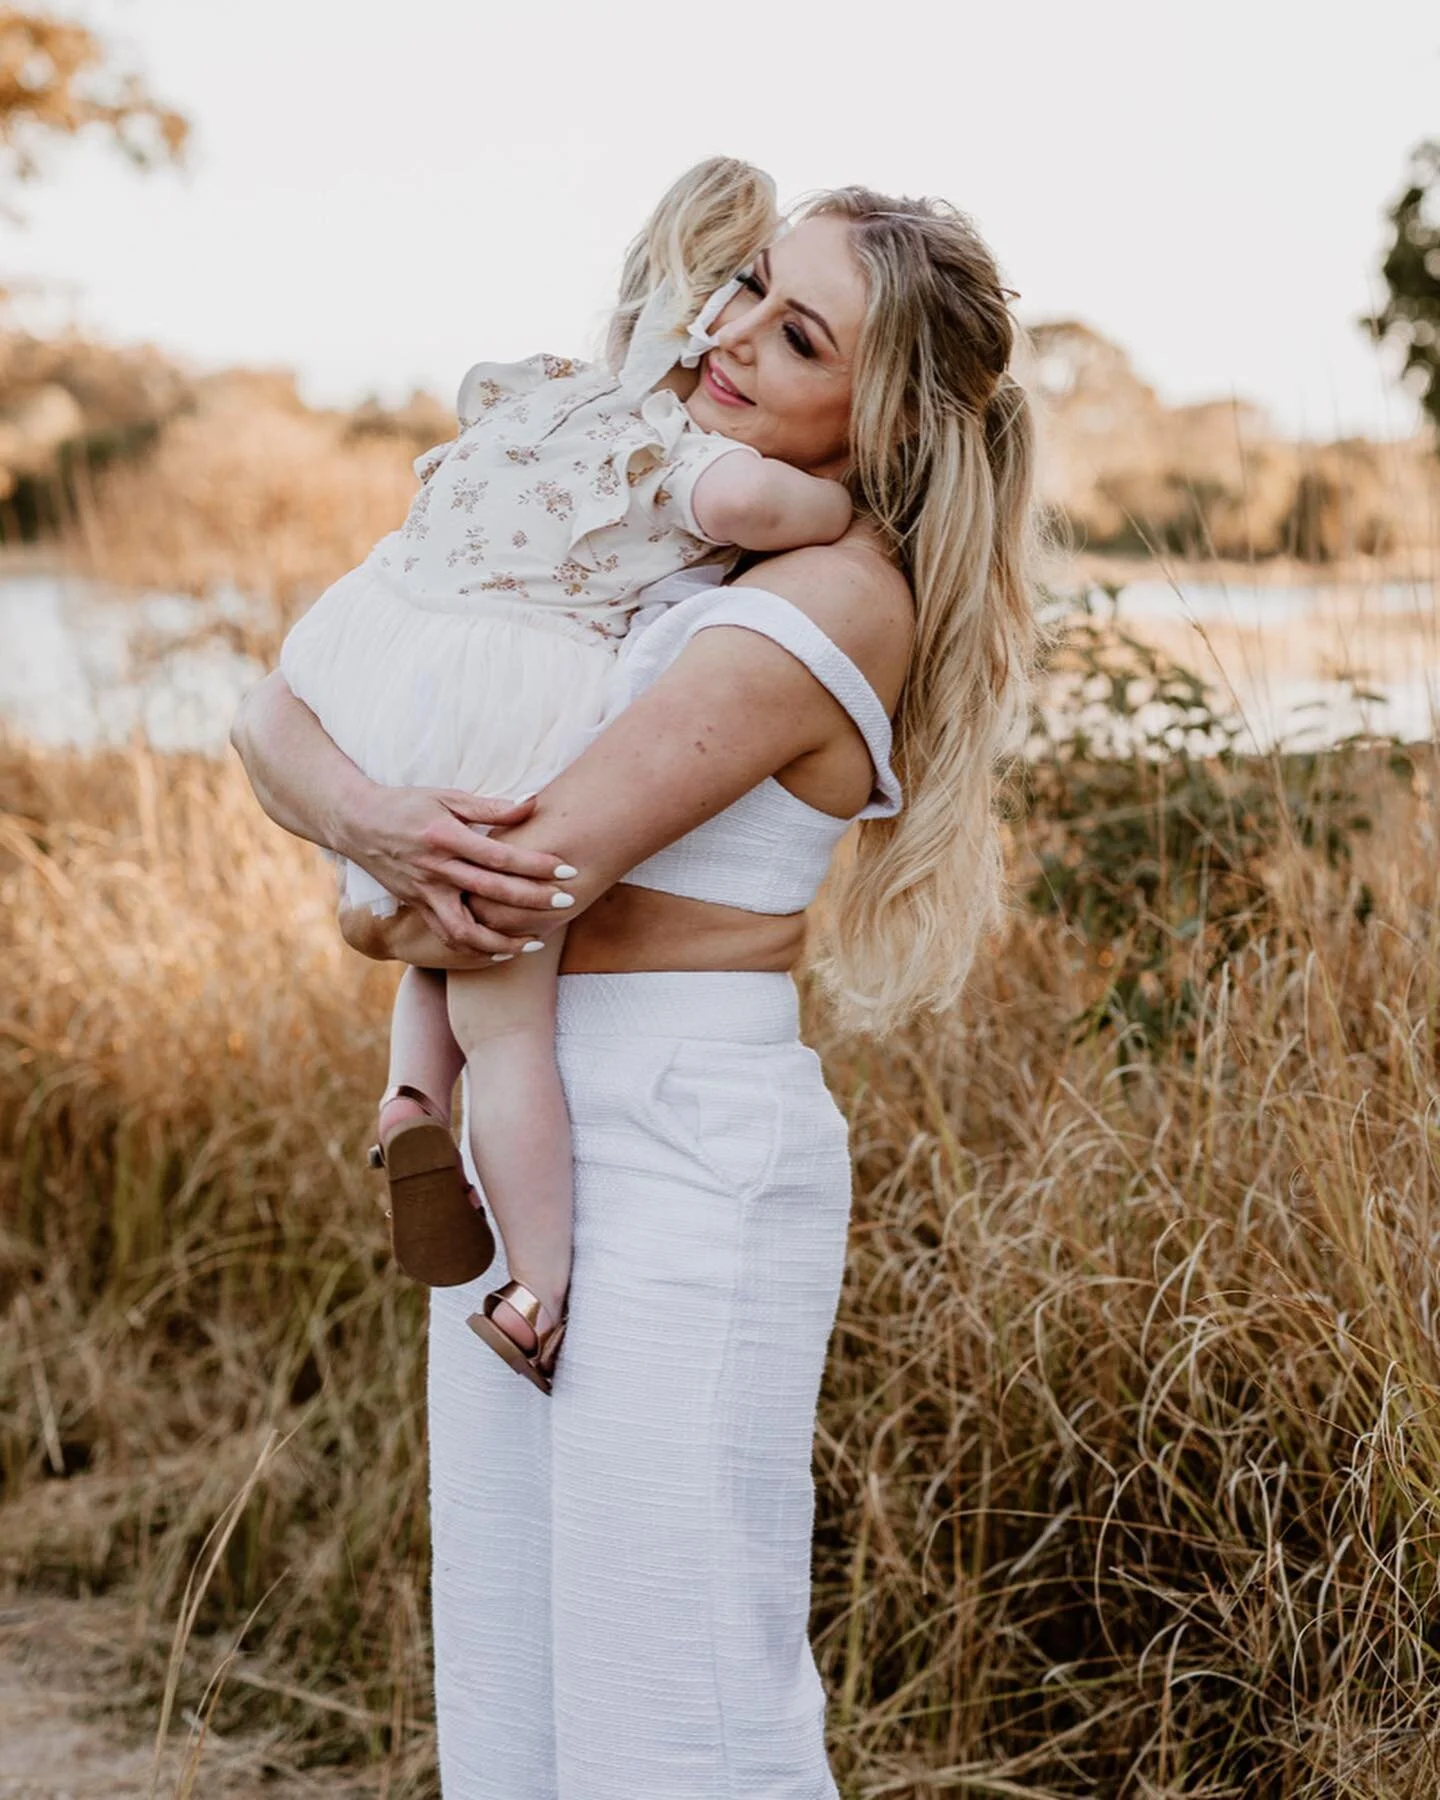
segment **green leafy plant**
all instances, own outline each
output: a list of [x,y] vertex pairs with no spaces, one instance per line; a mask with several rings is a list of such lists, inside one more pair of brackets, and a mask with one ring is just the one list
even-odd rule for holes
[[1389,296],[1379,312],[1360,321],[1375,339],[1397,341],[1405,350],[1405,374],[1419,377],[1421,405],[1440,432],[1440,139],[1419,144],[1413,152],[1408,181],[1387,212],[1394,234],[1381,271]]
[[[1051,661],[1057,704],[1037,714],[1026,781],[1037,847],[1025,897],[1031,911],[1065,918],[1079,951],[1093,962],[1099,991],[1074,1024],[1082,1036],[1111,1030],[1157,1049],[1193,1017],[1197,991],[1240,946],[1280,929],[1276,901],[1265,874],[1276,849],[1288,841],[1312,851],[1333,869],[1347,863],[1354,835],[1371,830],[1372,821],[1353,778],[1355,758],[1367,755],[1372,741],[1355,739],[1332,750],[1246,754],[1244,722],[1223,707],[1202,677],[1119,625],[1117,588],[1107,588],[1108,610],[1090,604],[1071,624]],[[1400,768],[1410,767],[1398,746],[1390,745]]]

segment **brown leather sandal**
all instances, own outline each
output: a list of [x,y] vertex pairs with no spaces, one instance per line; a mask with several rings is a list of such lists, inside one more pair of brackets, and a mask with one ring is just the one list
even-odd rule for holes
[[422,1091],[401,1083],[386,1090],[380,1108],[400,1097],[420,1105],[427,1117],[403,1121],[383,1141],[369,1148],[369,1166],[385,1172],[389,1185],[392,1248],[397,1263],[404,1272],[420,1282],[437,1287],[459,1285],[476,1278],[490,1266],[495,1254],[495,1237],[483,1210],[474,1203],[454,1139],[440,1107]]
[[[545,1307],[534,1293],[518,1281],[510,1280],[484,1297],[481,1312],[468,1316],[468,1325],[513,1368],[548,1395],[552,1390],[553,1360],[563,1338],[568,1320],[567,1312],[547,1330],[542,1330],[538,1321]],[[535,1347],[527,1351],[492,1319],[493,1312],[502,1300],[510,1304],[536,1335]]]

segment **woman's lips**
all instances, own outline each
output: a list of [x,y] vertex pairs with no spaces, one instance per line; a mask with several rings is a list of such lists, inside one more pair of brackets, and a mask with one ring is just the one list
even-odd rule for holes
[[754,404],[736,388],[715,365],[712,356],[707,356],[703,367],[703,382],[707,392],[719,404],[730,406],[746,406]]

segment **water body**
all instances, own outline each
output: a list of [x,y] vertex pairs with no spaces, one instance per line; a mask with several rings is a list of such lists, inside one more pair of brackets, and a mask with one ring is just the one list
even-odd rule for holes
[[[1124,585],[1115,599],[1095,588],[1088,595],[1089,611],[1139,639],[1156,644],[1206,680],[1213,710],[1227,720],[1237,751],[1313,750],[1355,737],[1377,737],[1406,743],[1433,740],[1440,717],[1440,595],[1432,583],[1395,580],[1363,586],[1238,584],[1145,578]],[[1159,731],[1168,716],[1161,706],[1142,707],[1127,732],[1097,699],[1089,707],[1085,721],[1119,751],[1136,735]],[[1042,706],[1052,733],[1059,732],[1086,698],[1078,681],[1057,679]]]
[[[1416,583],[1383,583],[1345,600],[1343,590],[1319,586],[1252,586],[1143,579],[1125,585],[1119,596],[1117,620],[1143,638],[1155,631],[1188,662],[1185,633],[1203,632],[1219,646],[1220,672],[1214,683],[1216,705],[1237,719],[1241,748],[1313,748],[1362,732],[1411,741],[1433,738],[1440,715],[1440,627],[1435,590]],[[240,696],[265,672],[258,663],[204,632],[207,624],[244,621],[250,605],[239,593],[221,593],[206,601],[162,595],[119,597],[99,584],[50,571],[0,572],[0,728],[45,746],[97,749],[141,739],[159,750],[220,752]],[[1321,636],[1341,647],[1362,616],[1389,631],[1382,672],[1359,676],[1316,672],[1312,652]],[[1065,730],[1077,697],[1056,687],[1044,707],[1054,729]],[[1108,617],[1112,603],[1097,591],[1090,596],[1093,611]],[[1141,725],[1155,726],[1154,710],[1139,715]]]
[[116,597],[98,584],[53,573],[0,574],[0,727],[39,745],[90,750],[126,744],[137,736],[159,750],[219,752],[226,742],[230,721],[241,696],[265,671],[221,640],[203,641],[205,625],[243,619],[249,607],[242,596],[222,594],[207,602],[176,596]]

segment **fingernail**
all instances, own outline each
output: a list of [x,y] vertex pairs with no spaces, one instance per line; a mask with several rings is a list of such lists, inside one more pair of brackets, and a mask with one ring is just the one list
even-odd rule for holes
[[575,904],[574,896],[568,893],[561,892],[553,895],[551,899],[551,907],[555,909],[567,909]]
[[523,944],[521,948],[523,953],[530,953],[537,952],[545,948],[543,940],[532,940]]
[[513,960],[513,954],[507,953],[498,953],[492,955],[490,960],[494,963],[504,963]]
[[579,870],[568,864],[563,863],[554,868],[553,875],[556,880],[567,880],[577,877]]

